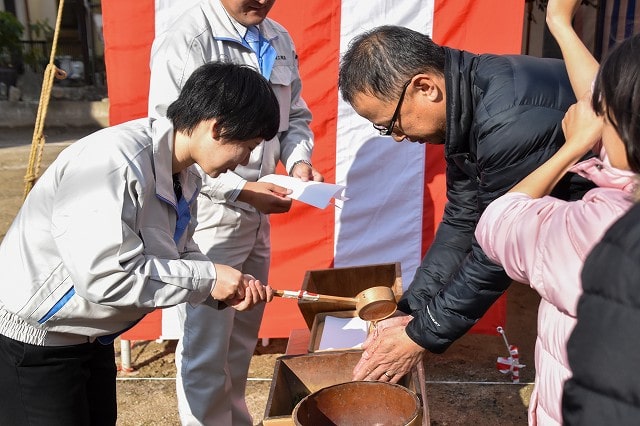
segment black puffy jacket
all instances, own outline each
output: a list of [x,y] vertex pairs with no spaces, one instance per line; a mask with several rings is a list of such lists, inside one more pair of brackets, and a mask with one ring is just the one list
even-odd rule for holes
[[[490,202],[507,191],[555,153],[564,141],[561,122],[567,109],[575,100],[563,61],[556,59],[545,59],[519,55],[477,55],[445,47],[446,59],[445,72],[447,104],[447,126],[445,143],[447,203],[434,240],[408,289],[399,304],[399,309],[415,316],[405,329],[412,340],[434,353],[441,353],[456,339],[469,330],[472,326],[506,290],[511,282],[502,268],[488,260],[473,235],[479,217]],[[556,187],[554,195],[569,199],[569,178]],[[579,198],[586,190],[585,181],[579,178],[570,178],[578,181],[572,199]]]
[[577,323],[567,344],[568,359],[574,376],[565,383],[562,403],[563,411],[563,423],[567,425],[613,425],[620,426],[640,424],[640,204],[637,204],[609,228],[599,244],[595,246],[585,261],[582,273],[583,294],[579,300],[577,312]]

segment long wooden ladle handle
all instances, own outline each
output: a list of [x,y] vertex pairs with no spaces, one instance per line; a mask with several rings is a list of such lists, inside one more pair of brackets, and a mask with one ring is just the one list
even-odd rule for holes
[[308,291],[298,290],[294,291],[290,290],[274,290],[274,295],[279,297],[295,299],[305,301],[315,301],[332,302],[351,305],[351,306],[355,306],[357,303],[357,299],[355,298],[326,295],[307,292]]

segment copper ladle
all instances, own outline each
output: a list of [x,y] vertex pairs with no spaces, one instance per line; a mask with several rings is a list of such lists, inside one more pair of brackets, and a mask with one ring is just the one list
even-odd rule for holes
[[377,286],[363,290],[354,297],[345,297],[312,293],[301,290],[297,291],[287,290],[274,290],[274,295],[283,298],[288,298],[311,302],[330,302],[342,304],[355,308],[358,316],[365,321],[378,321],[386,318],[392,315],[396,310],[397,306],[395,296],[391,288],[384,286]]

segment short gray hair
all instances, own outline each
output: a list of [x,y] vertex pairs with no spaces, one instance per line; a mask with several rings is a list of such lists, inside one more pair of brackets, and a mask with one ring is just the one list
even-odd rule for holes
[[387,25],[378,27],[356,36],[350,43],[347,51],[341,59],[339,74],[339,87],[343,100],[351,104],[356,94],[365,93],[383,100],[400,91],[403,84],[417,74],[427,72],[443,75],[445,62],[444,49],[431,40],[429,36],[404,27]]

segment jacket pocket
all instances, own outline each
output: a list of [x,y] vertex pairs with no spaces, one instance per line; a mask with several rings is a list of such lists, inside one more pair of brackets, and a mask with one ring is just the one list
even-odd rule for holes
[[288,130],[289,124],[289,113],[291,105],[292,89],[291,84],[295,75],[289,66],[285,65],[276,65],[273,69],[270,78],[271,85],[278,100],[280,109],[280,120],[279,133]]

